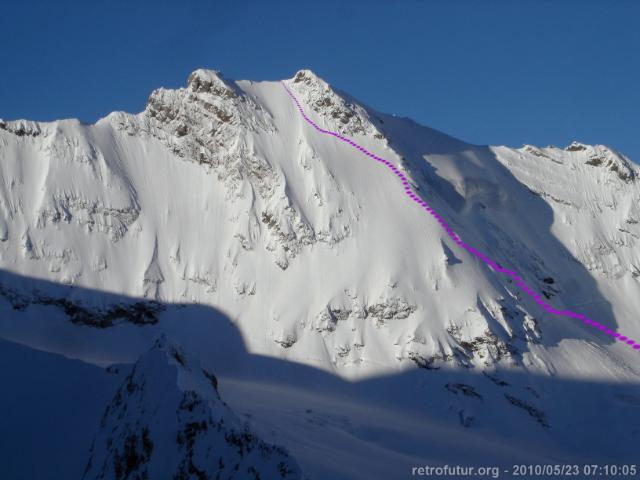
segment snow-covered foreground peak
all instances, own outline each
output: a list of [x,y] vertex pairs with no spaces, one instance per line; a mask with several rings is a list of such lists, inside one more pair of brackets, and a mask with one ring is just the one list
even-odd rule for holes
[[100,424],[100,430],[93,444],[83,478],[91,479],[162,478],[259,478],[288,479],[301,478],[299,467],[283,448],[267,444],[257,437],[247,424],[239,419],[219,397],[216,376],[200,366],[198,362],[162,338],[129,369],[115,395],[106,408]]
[[[407,197],[397,177],[356,148],[309,126],[280,82],[231,81],[215,71],[195,70],[184,88],[154,90],[141,114],[113,113],[91,126],[72,120],[54,122],[2,121],[0,127],[0,293],[4,315],[0,320],[0,336],[29,346],[104,365],[113,362],[148,363],[150,353],[138,360],[159,333],[178,340],[187,355],[197,356],[208,371],[222,372],[233,392],[260,391],[259,385],[278,385],[278,393],[317,388],[303,377],[322,378],[328,394],[346,378],[375,399],[380,392],[366,390],[398,374],[394,389],[413,394],[417,368],[446,418],[466,434],[474,428],[488,429],[504,442],[513,431],[494,425],[499,408],[513,408],[523,425],[585,433],[563,417],[576,419],[575,406],[557,407],[561,388],[544,387],[548,379],[597,380],[617,385],[638,383],[638,352],[576,321],[548,314],[504,276],[500,276],[451,240],[439,224]],[[640,226],[638,167],[611,148],[574,143],[564,149],[526,146],[518,149],[471,145],[405,119],[377,112],[327,84],[307,69],[282,82],[298,98],[306,115],[323,129],[351,139],[367,151],[387,160],[466,242],[505,267],[513,269],[554,308],[580,312],[631,338],[639,339]],[[253,404],[235,396],[245,409],[284,415],[283,425],[261,424],[261,434],[291,448],[300,426],[287,430],[290,419],[276,406]],[[185,373],[170,361],[153,366],[177,396],[206,377]],[[91,469],[113,464],[106,430],[100,432]],[[584,410],[585,416],[606,407],[610,397],[598,393]],[[308,448],[293,451],[303,468],[318,469]],[[618,407],[629,417],[638,415],[626,393]],[[366,443],[374,441],[366,434],[350,431],[339,420],[339,428]],[[132,397],[136,410],[148,401]],[[123,439],[130,428],[118,424]]]

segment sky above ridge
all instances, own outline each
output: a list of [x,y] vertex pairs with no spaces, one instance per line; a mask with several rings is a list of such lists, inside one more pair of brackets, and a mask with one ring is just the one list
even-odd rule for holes
[[525,144],[566,146],[573,140],[609,145],[640,163],[640,2],[632,0],[475,0],[259,1],[94,1],[4,1],[0,10],[0,66],[0,118],[46,120],[74,117],[90,123],[114,110],[140,112],[153,88],[183,86],[189,73],[198,67],[213,68],[233,79],[272,80],[292,77],[297,70],[307,67],[332,84],[378,110],[404,116],[472,143],[517,146]]

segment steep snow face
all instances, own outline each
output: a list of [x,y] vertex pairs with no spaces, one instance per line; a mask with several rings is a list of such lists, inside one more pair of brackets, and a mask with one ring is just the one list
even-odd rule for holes
[[[455,244],[437,223],[406,196],[396,176],[357,149],[309,126],[279,82],[230,81],[214,71],[196,70],[182,89],[153,91],[143,113],[114,113],[91,126],[68,120],[50,123],[0,121],[0,338],[111,368],[107,371],[39,353],[59,376],[79,379],[69,390],[83,392],[66,403],[66,388],[50,390],[64,419],[74,419],[72,403],[99,396],[108,406],[98,429],[80,428],[74,458],[50,473],[78,472],[83,441],[95,435],[84,478],[176,477],[231,476],[298,479],[301,469],[312,478],[396,478],[421,464],[514,464],[631,461],[637,457],[639,353],[572,320],[544,313],[526,294]],[[518,273],[554,307],[583,313],[633,338],[640,339],[640,292],[638,167],[608,147],[573,144],[564,149],[526,146],[519,149],[470,145],[410,121],[373,111],[304,69],[283,83],[299,98],[307,115],[324,129],[344,135],[392,163],[465,242]],[[34,353],[4,346],[2,351],[18,364],[4,375],[31,399],[20,372],[41,370],[23,359]],[[19,422],[3,422],[17,444],[5,452],[34,449]],[[9,397],[4,403],[27,419],[30,403],[21,411]],[[170,339],[146,351],[159,332]],[[86,407],[80,419],[90,423],[97,413]],[[221,401],[213,371],[220,379]]]
[[283,448],[267,444],[257,437],[250,427],[239,419],[219,397],[216,376],[202,368],[197,361],[161,338],[156,344],[131,367],[103,415],[99,432],[93,444],[83,478],[91,479],[164,478],[186,479],[195,478],[252,478],[293,479],[302,478],[299,467]]
[[[587,146],[575,142],[564,149],[551,147],[539,149],[527,145],[515,151],[500,147],[494,148],[496,157],[518,181],[529,189],[532,195],[544,199],[554,213],[549,230],[551,235],[559,240],[565,249],[564,254],[592,278],[597,287],[598,295],[594,295],[575,279],[558,276],[553,286],[566,305],[577,310],[593,309],[604,319],[608,319],[623,332],[635,335],[638,329],[637,313],[640,306],[640,299],[638,295],[640,271],[640,251],[637,244],[640,237],[638,200],[640,196],[640,183],[638,179],[638,167],[620,154],[605,146]],[[563,262],[556,265],[570,270]]]
[[[153,91],[142,114],[114,113],[90,127],[71,120],[44,124],[21,121],[0,123],[0,264],[3,269],[27,276],[162,302],[197,303],[219,307],[234,320],[249,351],[313,365],[351,378],[419,366],[430,370],[443,367],[522,368],[536,372],[637,380],[637,354],[570,321],[548,316],[510,284],[454,245],[435,223],[405,197],[395,177],[354,148],[314,131],[300,116],[282,86],[276,82],[229,81],[216,72],[197,69],[183,89]],[[637,234],[638,168],[610,149],[573,144],[565,150],[472,146],[411,122],[377,112],[336,91],[308,70],[284,82],[299,96],[309,116],[325,128],[348,136],[403,170],[416,189],[468,243],[515,270],[558,308],[573,308],[638,338],[640,327],[632,314],[639,309]],[[1,295],[42,304],[43,292],[16,292],[5,284]],[[70,301],[90,310],[95,299],[72,293]]]

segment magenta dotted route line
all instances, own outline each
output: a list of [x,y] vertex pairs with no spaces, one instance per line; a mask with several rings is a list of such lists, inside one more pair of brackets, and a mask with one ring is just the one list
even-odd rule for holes
[[350,145],[385,166],[400,179],[406,195],[420,207],[431,215],[441,226],[450,238],[460,247],[478,258],[495,271],[510,277],[519,288],[528,295],[544,310],[556,316],[568,317],[580,320],[585,324],[593,327],[601,332],[614,338],[637,351],[640,350],[640,343],[635,341],[584,315],[570,310],[557,310],[543,300],[541,296],[528,286],[517,272],[503,267],[463,241],[444,220],[441,215],[435,211],[423,200],[415,194],[407,178],[392,162],[375,155],[351,140],[335,132],[329,131],[320,127],[306,115],[298,99],[285,84],[281,82],[288,95],[292,98],[304,120],[320,133],[332,136]]

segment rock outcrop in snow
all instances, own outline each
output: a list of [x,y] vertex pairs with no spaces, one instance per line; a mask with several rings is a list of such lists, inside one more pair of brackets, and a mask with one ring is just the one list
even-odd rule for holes
[[[216,478],[299,478],[300,470],[286,451],[272,444],[285,443],[306,471],[322,472],[316,478],[395,477],[408,461],[459,461],[446,446],[472,446],[474,464],[513,457],[531,463],[601,459],[634,458],[638,396],[631,390],[640,377],[637,352],[583,324],[549,314],[506,277],[497,274],[450,239],[437,222],[409,201],[395,175],[359,150],[309,126],[279,82],[232,81],[213,71],[195,70],[184,88],[154,90],[141,114],[113,113],[91,126],[70,119],[56,122],[0,121],[0,270],[0,338],[103,365],[137,359],[144,340],[162,330],[181,340],[185,353],[165,344],[145,353],[127,375],[107,410],[92,451],[85,478]],[[401,170],[414,189],[465,242],[518,274],[555,308],[580,312],[635,339],[640,339],[640,252],[640,168],[611,148],[574,143],[565,148],[524,146],[520,149],[471,145],[405,119],[379,113],[337,90],[306,69],[284,81],[319,127],[347,136]],[[242,422],[219,397],[211,374],[190,357],[193,352],[213,371],[224,370],[230,399],[257,414]]]
[[[452,244],[432,221],[407,204],[394,178],[358,151],[308,128],[278,83],[232,82],[215,71],[195,70],[183,89],[153,91],[142,114],[115,113],[89,127],[72,120],[44,124],[22,121],[1,123],[0,260],[3,267],[24,275],[160,301],[212,304],[235,313],[251,350],[302,361],[313,358],[322,369],[357,365],[357,375],[394,367],[397,362],[436,362],[485,368],[495,364],[529,364],[533,350],[556,345],[565,337],[583,337],[570,329],[547,336],[549,318],[520,293]],[[359,104],[305,69],[286,82],[315,119],[328,129],[349,135],[402,168],[417,190],[446,218],[467,242],[519,272],[548,299],[568,307],[585,305],[586,313],[632,330],[640,263],[636,247],[639,216],[638,168],[609,148],[574,143],[565,149],[526,147],[519,149],[476,147]]]
[[93,479],[170,478],[183,480],[200,478],[295,479],[302,478],[298,465],[285,449],[265,443],[225,404],[218,393],[216,377],[179,349],[160,338],[151,350],[142,356],[123,376],[123,382],[107,407],[100,423],[100,430],[93,444],[83,479]]

